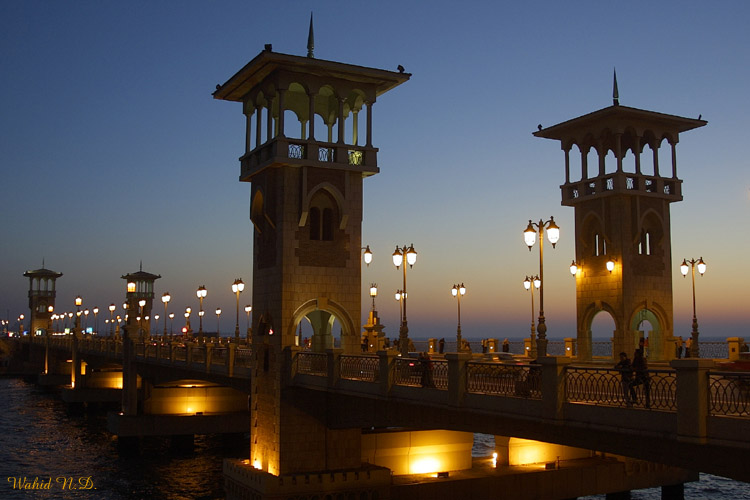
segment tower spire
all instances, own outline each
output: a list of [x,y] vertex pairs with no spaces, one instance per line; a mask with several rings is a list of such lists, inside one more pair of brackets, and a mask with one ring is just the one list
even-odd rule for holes
[[614,69],[613,88],[613,105],[615,106],[619,106],[619,94],[616,75],[616,68]]
[[313,20],[313,13],[311,10],[311,15],[310,19],[308,39],[307,46],[307,57],[314,58],[314,53],[313,55],[314,47],[314,43]]

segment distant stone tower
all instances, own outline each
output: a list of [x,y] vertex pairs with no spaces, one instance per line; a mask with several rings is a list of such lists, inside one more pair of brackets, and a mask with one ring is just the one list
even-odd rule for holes
[[44,268],[44,263],[41,269],[25,272],[24,276],[29,278],[30,282],[28,295],[30,312],[29,335],[46,334],[51,327],[51,317],[54,311],[56,292],[56,279],[60,278],[63,274]]
[[[373,106],[378,96],[408,80],[411,75],[313,58],[312,28],[306,57],[274,53],[270,45],[214,92],[214,98],[242,103],[246,121],[245,153],[241,158],[240,181],[251,182],[250,218],[254,228],[253,280],[253,364],[251,420],[251,462],[256,468],[275,474],[359,467],[360,430],[326,430],[321,421],[299,411],[282,398],[284,359],[297,347],[296,326],[305,318],[313,327],[312,349],[319,351],[333,347],[332,323],[337,319],[341,329],[341,347],[347,352],[360,351],[362,180],[378,172],[377,151],[372,142]],[[365,134],[360,134],[360,112],[366,113]],[[333,447],[343,445],[351,447],[332,454]]]
[[[670,203],[682,200],[681,180],[677,178],[676,147],[680,133],[706,125],[706,121],[658,113],[619,105],[615,81],[614,105],[533,133],[538,137],[560,140],[565,156],[565,183],[561,186],[562,204],[575,208],[575,263],[578,267],[576,280],[578,359],[591,359],[591,324],[596,314],[604,310],[614,318],[613,355],[625,350],[631,357],[640,336],[640,325],[646,320],[652,325],[648,354],[651,359],[669,359],[673,357],[673,309],[670,219]],[[580,169],[571,167],[571,151],[575,145],[580,153]],[[646,146],[651,151],[648,156],[642,155]]]
[[[137,337],[141,339],[150,337],[150,320],[146,320],[145,317],[151,318],[154,295],[154,282],[162,276],[142,271],[142,264],[139,271],[121,276],[121,278],[127,280],[126,297],[126,302],[128,305],[128,324],[134,326],[133,331],[138,333]],[[145,303],[142,309],[139,305],[140,300],[144,300]],[[137,317],[142,317],[141,321],[137,321]]]

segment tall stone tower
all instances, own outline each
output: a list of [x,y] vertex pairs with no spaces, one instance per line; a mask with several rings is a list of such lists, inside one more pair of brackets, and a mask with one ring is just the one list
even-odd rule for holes
[[45,334],[51,327],[51,317],[54,311],[56,292],[56,279],[60,278],[63,274],[44,268],[44,263],[41,269],[25,272],[24,276],[29,278],[30,282],[28,295],[29,301],[30,314],[29,335]]
[[[580,359],[591,359],[591,324],[596,314],[604,310],[611,315],[615,324],[613,354],[623,351],[632,353],[638,342],[642,323],[647,320],[653,328],[649,337],[649,358],[654,359],[672,358],[673,322],[672,270],[670,223],[670,203],[682,200],[681,181],[677,176],[676,147],[680,133],[705,125],[707,121],[658,113],[619,105],[615,82],[615,96],[613,105],[535,132],[534,136],[559,140],[565,155],[565,183],[561,186],[562,204],[575,208],[575,246],[578,355]],[[571,151],[575,145],[580,155],[580,168],[571,166]]]
[[362,179],[378,172],[376,148],[372,144],[373,106],[378,96],[408,80],[411,75],[313,58],[311,35],[306,57],[275,53],[270,45],[214,92],[215,99],[241,102],[246,119],[245,152],[241,158],[240,181],[251,182],[250,218],[254,229],[253,270],[253,368],[251,394],[251,465],[275,475],[290,473],[360,467],[360,430],[327,430],[322,422],[294,406],[284,396],[283,376],[296,345],[296,326],[306,318],[313,326],[313,349],[320,351],[333,347],[332,323],[337,319],[341,329],[341,346],[346,353],[360,350]]

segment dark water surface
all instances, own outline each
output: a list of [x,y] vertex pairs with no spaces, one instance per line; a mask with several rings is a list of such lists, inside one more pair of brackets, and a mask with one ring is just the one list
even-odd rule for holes
[[[71,415],[57,396],[21,379],[0,377],[0,500],[66,498],[116,500],[124,499],[208,500],[223,499],[222,458],[246,458],[250,454],[248,437],[196,436],[194,449],[188,452],[171,450],[169,440],[158,438],[145,439],[138,454],[124,456],[117,450],[117,440],[106,431],[106,418],[102,412]],[[691,500],[723,500],[750,499],[750,484],[701,473],[701,482],[686,484],[685,498]],[[476,434],[473,455],[490,456],[494,446],[494,436]],[[17,487],[24,479],[32,484],[35,478],[46,484],[51,479],[50,490],[22,490],[13,488],[14,477]],[[657,500],[662,495],[659,487],[631,492],[634,500]],[[588,500],[604,499],[604,495],[584,497]],[[76,487],[74,491],[67,489],[71,483]]]
[[[223,499],[222,459],[233,457],[246,458],[249,454],[249,441],[246,436],[240,439],[218,435],[196,436],[194,449],[190,452],[170,450],[170,440],[159,438],[144,440],[139,453],[125,456],[118,452],[116,439],[106,431],[106,418],[104,413],[71,415],[58,397],[20,379],[0,377],[0,499],[52,499],[63,498],[116,500],[121,499]],[[51,482],[49,491],[13,489],[13,477],[17,487],[24,478],[31,484],[37,478],[44,483]],[[72,483],[76,488],[73,492],[67,487]]]

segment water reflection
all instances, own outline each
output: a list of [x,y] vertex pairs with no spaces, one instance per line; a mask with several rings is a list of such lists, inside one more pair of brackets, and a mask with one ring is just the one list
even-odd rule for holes
[[[0,495],[3,499],[60,498],[69,495],[60,489],[71,482],[76,485],[79,479],[90,477],[93,489],[75,492],[76,498],[117,500],[122,499],[161,498],[170,500],[191,499],[223,499],[222,458],[246,458],[250,444],[247,436],[229,436],[219,435],[197,436],[190,452],[173,447],[168,438],[151,438],[143,440],[138,453],[123,454],[118,451],[117,440],[106,431],[106,417],[103,412],[72,414],[58,398],[21,379],[0,379],[0,469],[3,473]],[[5,478],[17,478],[17,484],[24,480],[31,484],[36,477],[41,483],[52,479],[50,490],[30,492],[11,488],[13,484]]]

